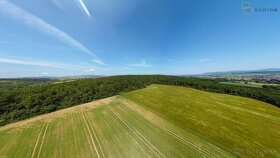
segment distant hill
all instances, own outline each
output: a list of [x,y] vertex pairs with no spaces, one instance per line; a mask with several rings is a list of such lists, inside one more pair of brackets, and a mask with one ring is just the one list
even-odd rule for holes
[[[241,80],[239,79],[252,80],[280,80],[280,68],[270,68],[266,69],[250,70],[238,70],[230,71],[214,72],[210,72],[204,73],[197,75],[190,75],[193,77],[206,78],[215,79],[219,78],[230,79],[234,79]],[[190,76],[189,74],[188,76]]]
[[280,68],[266,68],[268,69],[264,69],[250,70],[238,70],[228,71],[214,72],[210,72],[204,73],[201,75],[211,75],[226,74],[248,74],[263,73],[280,73]]
[[75,76],[69,76],[55,77],[52,78],[64,78],[77,79],[82,78],[80,79],[87,78],[95,78],[106,77],[103,75],[77,75]]

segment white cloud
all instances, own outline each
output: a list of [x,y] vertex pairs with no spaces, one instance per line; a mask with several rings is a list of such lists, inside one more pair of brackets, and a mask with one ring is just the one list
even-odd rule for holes
[[82,44],[74,39],[70,36],[64,32],[53,26],[45,21],[26,11],[9,2],[5,0],[0,0],[0,13],[1,13],[8,16],[17,21],[22,23],[31,28],[38,30],[47,35],[57,39],[66,44],[74,48],[86,53],[91,56],[96,60],[102,61],[98,58],[98,57]]
[[90,69],[84,71],[86,72],[95,72],[96,70],[92,68]]
[[199,61],[200,63],[204,63],[210,61],[210,59],[206,58],[201,59]]
[[100,60],[94,59],[90,60],[96,63],[102,65],[106,65]]
[[57,63],[44,61],[25,59],[20,59],[4,58],[0,58],[0,63],[16,64],[21,65],[26,65],[37,66],[44,67],[57,68],[64,69],[73,70],[88,69],[88,67],[76,65],[72,65]]
[[140,67],[152,67],[152,65],[148,64],[147,64],[145,60],[142,60],[140,63],[130,64],[127,66]]
[[81,6],[83,10],[88,17],[91,17],[91,15],[84,2],[82,1],[84,0],[77,0]]
[[40,74],[45,75],[49,75],[49,73],[47,72],[43,72]]

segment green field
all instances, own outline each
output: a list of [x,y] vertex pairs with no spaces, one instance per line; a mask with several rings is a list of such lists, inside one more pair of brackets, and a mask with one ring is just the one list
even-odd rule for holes
[[117,96],[81,105],[40,116],[16,123],[0,127],[0,157],[29,157],[33,158],[38,157],[95,157],[99,158],[106,157],[161,157],[165,158],[174,157],[255,157],[279,157],[280,127],[280,110],[272,105],[251,99],[227,95],[210,93],[189,88],[170,86],[152,85],[146,88]]

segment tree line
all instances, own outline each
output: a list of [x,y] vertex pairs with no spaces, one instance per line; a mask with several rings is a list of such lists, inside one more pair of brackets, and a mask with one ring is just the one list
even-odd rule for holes
[[71,82],[67,82],[58,84],[53,84],[49,83],[40,85],[23,87],[6,90],[0,90],[0,125],[3,125],[35,116],[55,111],[61,109],[96,100],[143,88],[149,85],[154,84],[172,85],[190,87],[211,92],[235,95],[247,97],[260,100],[274,105],[280,108],[280,90],[268,87],[266,88],[258,88],[221,84],[218,81],[206,79],[192,78],[172,76],[154,75],[142,75],[132,76],[129,75],[125,76],[118,76],[88,79],[82,79]]

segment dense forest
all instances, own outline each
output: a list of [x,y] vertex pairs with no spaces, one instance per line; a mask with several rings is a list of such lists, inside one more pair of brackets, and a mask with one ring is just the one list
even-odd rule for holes
[[218,81],[206,79],[191,78],[171,76],[153,75],[141,76],[117,76],[100,78],[82,79],[71,82],[66,82],[58,84],[47,83],[35,86],[15,87],[11,89],[9,88],[4,88],[0,89],[0,125],[4,125],[13,122],[21,120],[38,115],[73,106],[79,104],[89,102],[94,100],[108,97],[146,87],[151,84],[156,84],[173,85],[190,87],[211,92],[229,94],[247,97],[257,99],[274,105],[280,108],[280,90],[271,87],[257,88],[220,84]]

